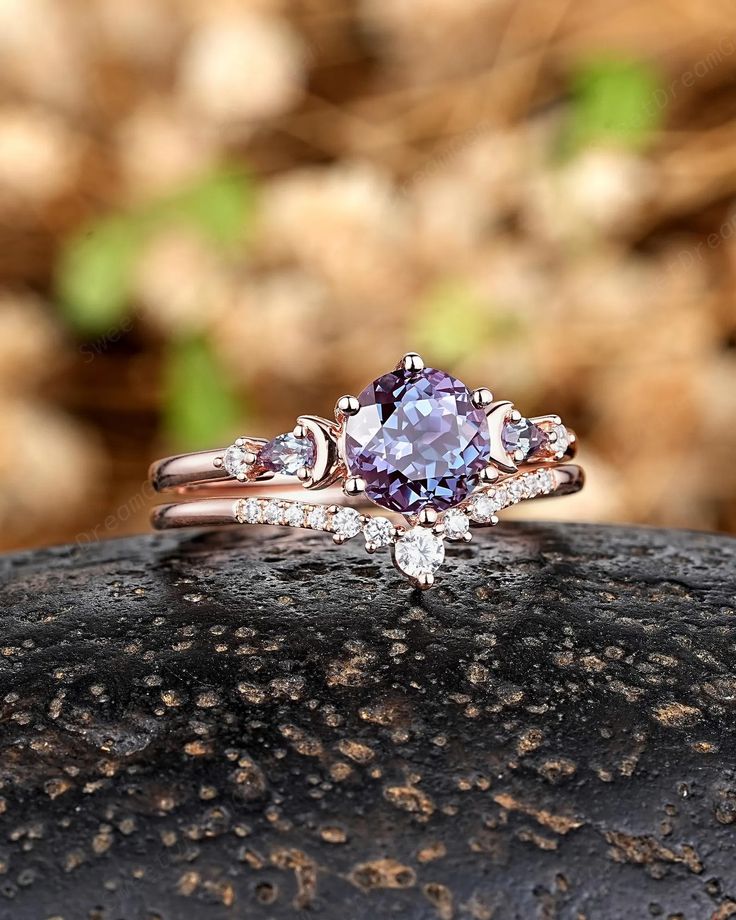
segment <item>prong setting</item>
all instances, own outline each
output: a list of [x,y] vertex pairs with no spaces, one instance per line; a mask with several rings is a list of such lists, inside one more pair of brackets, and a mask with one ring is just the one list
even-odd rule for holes
[[344,395],[337,400],[336,407],[336,414],[349,417],[357,415],[361,408],[359,400],[355,396],[349,395]]
[[491,405],[493,401],[493,395],[489,389],[485,387],[481,387],[472,391],[471,396],[471,400],[474,407],[478,409],[485,409]]
[[404,355],[399,363],[398,368],[403,370],[411,374],[417,374],[422,372],[425,367],[424,361],[418,353],[410,352]]
[[362,478],[355,476],[350,476],[345,481],[343,488],[346,495],[350,497],[355,497],[361,494],[365,491],[366,483]]

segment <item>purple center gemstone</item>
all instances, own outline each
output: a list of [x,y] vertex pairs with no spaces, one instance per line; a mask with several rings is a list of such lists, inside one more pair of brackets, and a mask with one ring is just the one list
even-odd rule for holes
[[476,484],[478,473],[489,463],[490,439],[485,411],[473,407],[469,389],[459,380],[439,370],[427,368],[418,373],[398,370],[374,380],[359,396],[360,411],[346,421],[345,459],[350,475],[362,478],[366,484],[366,495],[376,504],[403,514],[416,513],[427,505],[441,511],[462,502]]

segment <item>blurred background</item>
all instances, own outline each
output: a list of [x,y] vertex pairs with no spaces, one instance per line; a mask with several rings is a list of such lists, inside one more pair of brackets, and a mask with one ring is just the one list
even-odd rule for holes
[[409,350],[535,415],[557,410],[580,433],[590,486],[576,499],[532,507],[540,515],[736,531],[736,29],[730,0],[192,0],[0,0],[0,543],[3,549],[75,540],[82,542],[145,530],[152,497],[144,480],[150,459],[180,450],[227,444],[240,432],[269,436],[290,427],[299,411],[330,414],[337,395],[358,390]]

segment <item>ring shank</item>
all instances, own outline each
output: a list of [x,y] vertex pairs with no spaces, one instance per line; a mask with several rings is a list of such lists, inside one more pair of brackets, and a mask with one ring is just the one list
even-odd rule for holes
[[[153,527],[158,530],[198,526],[207,527],[240,524],[236,515],[238,505],[242,498],[230,497],[226,498],[216,497],[170,503],[159,506],[153,510],[151,519]],[[536,498],[554,497],[575,493],[584,486],[584,474],[582,468],[575,464],[566,464],[549,469],[555,480],[555,488],[549,493]],[[249,496],[258,497],[298,504],[303,503],[304,489],[292,480],[286,487],[271,488],[272,482],[258,486],[254,485],[249,490]],[[346,498],[341,489],[325,489],[320,494],[320,502],[309,501],[309,505],[329,505],[337,499],[341,505],[365,506],[365,502],[361,503],[353,502]]]

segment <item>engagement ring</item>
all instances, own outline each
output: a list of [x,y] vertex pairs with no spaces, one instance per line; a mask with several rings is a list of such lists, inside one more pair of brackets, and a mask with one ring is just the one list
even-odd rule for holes
[[[468,542],[473,528],[497,525],[499,512],[521,501],[576,492],[583,487],[583,469],[569,462],[575,454],[576,435],[555,415],[526,418],[508,400],[495,401],[487,387],[471,390],[447,372],[426,367],[417,353],[406,354],[395,369],[377,378],[357,396],[341,396],[335,407],[335,421],[310,414],[299,417],[293,430],[268,440],[244,436],[225,449],[174,456],[154,463],[149,474],[156,491],[175,491],[192,499],[156,507],[151,520],[155,528],[257,524],[306,528],[331,533],[336,544],[362,537],[368,553],[389,547],[395,567],[417,588],[430,588],[445,557],[445,541]],[[293,493],[307,491],[321,494],[321,502],[302,500]]]

